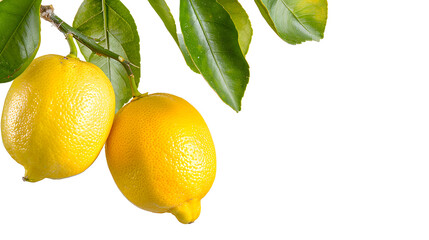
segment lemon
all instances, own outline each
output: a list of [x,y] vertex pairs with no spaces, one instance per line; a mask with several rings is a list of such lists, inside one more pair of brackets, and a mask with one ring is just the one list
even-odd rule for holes
[[117,113],[105,148],[107,162],[112,175],[118,187],[127,199],[142,209],[157,213],[169,212],[175,215],[181,223],[193,223],[199,216],[201,207],[200,201],[208,192],[214,182],[216,170],[216,156],[213,141],[208,128],[203,118],[193,106],[183,99],[169,94],[159,93],[139,97],[134,99]]
[[75,58],[67,58],[56,55],[45,55],[34,60],[30,65],[19,77],[14,80],[6,97],[3,110],[1,125],[3,144],[12,158],[25,167],[26,172],[24,180],[34,182],[47,178],[58,179],[69,177],[80,173],[87,169],[97,157],[108,136],[115,115],[115,98],[113,89],[109,80],[101,70],[93,64],[81,61]]

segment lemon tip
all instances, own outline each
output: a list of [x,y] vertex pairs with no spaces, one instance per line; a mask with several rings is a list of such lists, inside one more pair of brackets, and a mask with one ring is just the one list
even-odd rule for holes
[[201,208],[200,200],[198,199],[192,199],[182,204],[169,210],[170,214],[171,213],[176,217],[178,221],[184,224],[190,224],[196,221],[200,214]]
[[38,179],[33,179],[26,176],[22,177],[22,180],[25,182],[33,182],[31,183],[37,182],[43,179],[44,178]]

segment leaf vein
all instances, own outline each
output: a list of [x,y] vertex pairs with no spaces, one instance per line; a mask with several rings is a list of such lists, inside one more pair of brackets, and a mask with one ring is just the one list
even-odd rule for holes
[[98,15],[103,13],[103,11],[101,11],[99,12],[94,15],[90,17],[79,25],[80,26],[75,26],[75,28],[78,28],[89,22],[89,21],[98,16]]
[[314,38],[313,32],[312,34],[309,30],[301,21],[292,9],[288,5],[285,1],[286,0],[280,0],[286,8],[290,11],[293,16],[304,29]]
[[121,15],[113,8],[109,5],[110,4],[105,3],[107,7],[110,7],[108,8],[112,11],[118,16],[127,24],[129,28],[132,28],[126,19],[121,16],[123,15]]
[[[109,51],[110,50],[110,46],[108,37],[107,26],[107,18],[106,1],[104,0],[102,0],[102,7],[103,17],[104,33],[106,41],[106,47]],[[110,58],[106,58],[106,62],[108,63],[108,76],[110,80],[112,74],[111,73],[111,69],[110,62],[111,62]]]

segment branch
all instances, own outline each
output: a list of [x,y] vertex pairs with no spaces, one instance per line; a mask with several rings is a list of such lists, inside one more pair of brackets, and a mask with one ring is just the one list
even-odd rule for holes
[[54,13],[54,9],[52,5],[42,5],[40,9],[41,17],[45,20],[51,23],[56,26],[58,30],[65,34],[65,35],[70,34],[78,41],[87,47],[91,50],[98,55],[108,57],[113,59],[121,63],[126,70],[129,77],[133,96],[134,97],[140,96],[141,94],[138,90],[135,82],[134,75],[131,69],[131,66],[138,67],[127,60],[123,57],[101,46],[93,39],[85,35],[79,31],[69,25],[56,15]]

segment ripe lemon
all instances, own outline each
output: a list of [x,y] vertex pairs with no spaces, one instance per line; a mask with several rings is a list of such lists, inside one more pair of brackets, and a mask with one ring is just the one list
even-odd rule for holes
[[216,166],[215,148],[208,128],[203,118],[193,106],[183,99],[173,95],[161,93],[157,93],[136,98],[120,110],[116,116],[105,148],[108,165],[115,182],[125,197],[137,206],[148,211],[159,213],[169,212],[175,215],[181,223],[190,223],[196,220],[200,213],[200,201],[207,193],[211,187],[215,178]]
[[87,169],[97,157],[108,136],[114,118],[115,108],[115,95],[110,81],[100,69],[91,63],[83,62],[78,59],[54,55],[48,55],[36,58],[21,75],[13,81],[4,104],[1,125],[3,144],[11,156],[20,164],[24,166],[26,171],[24,180],[34,182],[47,178],[58,179],[72,176],[80,173]]

